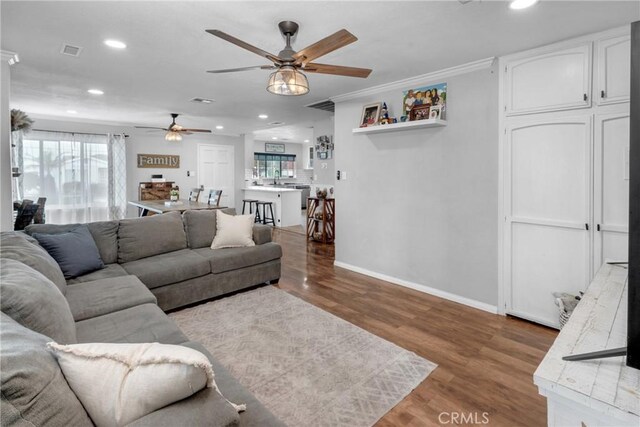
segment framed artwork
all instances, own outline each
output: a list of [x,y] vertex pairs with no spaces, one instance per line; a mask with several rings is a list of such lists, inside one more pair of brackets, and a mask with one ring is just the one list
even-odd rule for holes
[[[332,136],[327,135],[323,135],[316,138],[315,150],[317,154],[319,159],[331,159],[333,154],[334,146]],[[321,157],[322,154],[325,157]]]
[[409,119],[410,121],[423,120],[429,119],[429,115],[431,107],[430,105],[416,105],[410,110]]
[[285,153],[285,144],[279,143],[265,143],[265,152],[270,153]]
[[434,85],[421,87],[414,89],[410,89],[403,92],[403,115],[407,116],[411,119],[411,111],[413,107],[422,105],[439,106],[439,118],[444,119],[444,114],[446,110],[447,90],[447,83],[440,83]]
[[361,118],[359,127],[364,127],[371,126],[377,124],[379,119],[381,107],[382,104],[379,102],[377,103],[369,104],[364,106]]

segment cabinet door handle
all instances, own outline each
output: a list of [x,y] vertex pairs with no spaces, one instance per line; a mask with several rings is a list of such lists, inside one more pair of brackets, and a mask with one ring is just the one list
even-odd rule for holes
[[597,231],[601,231],[601,225],[599,224],[597,224]]
[[588,223],[585,223],[585,228],[588,232],[589,229],[589,227]]
[[601,90],[601,98],[604,99],[605,97],[605,91],[603,90]]
[[587,101],[588,99],[588,97],[586,93],[584,93],[583,96],[583,101]]

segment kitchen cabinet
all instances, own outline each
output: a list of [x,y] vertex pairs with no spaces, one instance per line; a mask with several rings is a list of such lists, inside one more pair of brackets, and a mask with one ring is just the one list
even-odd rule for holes
[[597,97],[599,105],[603,105],[629,101],[630,91],[630,35],[622,35],[624,36],[610,37],[600,40],[596,43],[597,47]]
[[253,199],[263,201],[272,202],[275,219],[276,227],[284,227],[296,225],[300,225],[301,221],[301,208],[300,204],[302,190],[298,189],[253,186],[243,189],[245,199]]

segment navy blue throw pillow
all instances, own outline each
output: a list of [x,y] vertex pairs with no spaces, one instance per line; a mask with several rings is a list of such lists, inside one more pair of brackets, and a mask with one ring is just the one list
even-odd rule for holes
[[94,271],[105,267],[95,242],[87,226],[83,224],[66,233],[52,234],[34,233],[33,237],[37,239],[39,243],[55,260],[59,265],[66,279],[74,278]]

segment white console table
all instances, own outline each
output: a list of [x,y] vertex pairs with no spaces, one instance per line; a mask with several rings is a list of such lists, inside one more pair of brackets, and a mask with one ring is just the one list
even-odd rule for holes
[[600,269],[574,312],[534,374],[534,382],[538,387],[539,393],[547,398],[548,426],[588,426],[640,426],[640,371],[626,366],[624,357],[618,357],[586,361],[563,361],[562,356],[622,347],[626,346],[627,296],[627,270],[623,267],[605,263]]

